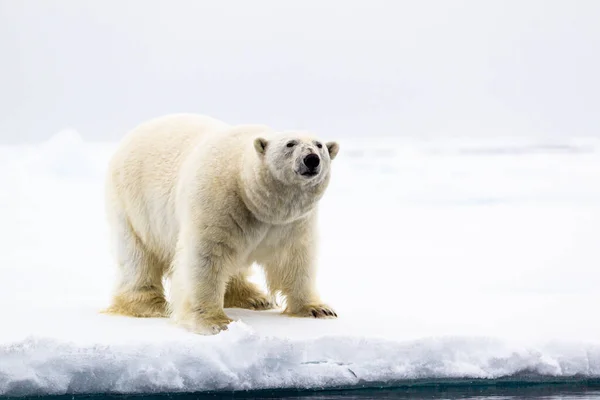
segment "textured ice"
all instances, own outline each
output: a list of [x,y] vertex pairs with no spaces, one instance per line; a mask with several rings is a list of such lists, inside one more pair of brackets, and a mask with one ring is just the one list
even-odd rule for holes
[[0,372],[0,393],[11,395],[122,392],[167,392],[221,390],[246,390],[272,388],[319,388],[337,386],[353,386],[370,382],[388,382],[427,378],[494,378],[510,376],[524,372],[551,376],[600,375],[600,347],[577,347],[564,354],[556,348],[534,349],[507,345],[497,340],[454,338],[427,339],[403,342],[343,336],[303,340],[293,340],[257,334],[242,322],[234,322],[229,330],[216,337],[199,337],[140,344],[118,345],[101,344],[77,346],[55,339],[25,339],[0,350],[3,366]]
[[[115,144],[85,143],[75,131],[65,131],[44,144],[0,148],[0,294],[0,395],[21,395],[114,392],[130,393],[279,388],[317,388],[388,383],[415,379],[488,378],[528,375],[548,377],[600,376],[600,319],[594,315],[600,300],[600,253],[597,246],[600,235],[600,154],[597,140],[546,142],[514,139],[476,142],[444,141],[423,142],[373,139],[343,140],[331,185],[321,208],[320,291],[342,318],[324,321],[283,317],[277,311],[259,312],[228,308],[227,312],[235,321],[226,332],[210,337],[192,335],[161,319],[134,319],[102,315],[97,312],[108,303],[114,268],[108,249],[103,211],[102,180],[106,162]],[[259,269],[255,281],[263,283]]]

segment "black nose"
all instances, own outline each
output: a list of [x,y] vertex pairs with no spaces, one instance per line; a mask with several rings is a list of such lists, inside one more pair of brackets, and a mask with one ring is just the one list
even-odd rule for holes
[[304,163],[309,169],[313,169],[317,167],[320,163],[320,159],[318,155],[311,153],[304,158]]

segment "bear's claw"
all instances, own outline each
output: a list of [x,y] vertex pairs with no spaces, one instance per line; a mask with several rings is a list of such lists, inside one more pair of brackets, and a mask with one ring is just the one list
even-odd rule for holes
[[297,309],[293,310],[287,309],[285,313],[293,316],[302,317],[325,318],[337,318],[338,316],[336,312],[330,307],[326,305],[322,304],[312,304],[310,305],[306,305]]
[[[335,317],[337,317],[337,315],[333,310],[329,310],[329,309],[324,308],[320,310],[321,312],[328,316]],[[311,312],[314,318],[319,318],[319,313],[317,310],[313,309]]]
[[213,335],[228,329],[228,324],[234,321],[224,314],[218,315],[211,315],[207,313],[195,312],[194,313],[183,318],[175,316],[173,320],[175,323],[183,327],[193,333],[204,335]]
[[252,298],[247,300],[248,305],[250,309],[257,310],[267,310],[272,309],[276,307],[276,304],[264,296],[263,298]]
[[206,320],[196,321],[188,329],[194,333],[205,335],[213,335],[228,329],[228,325],[234,320],[228,319],[226,320]]
[[260,292],[256,291],[256,293],[253,293],[244,297],[239,296],[237,297],[228,295],[225,299],[225,308],[240,308],[254,310],[267,310],[272,309],[277,307],[277,304],[273,301],[266,295]]

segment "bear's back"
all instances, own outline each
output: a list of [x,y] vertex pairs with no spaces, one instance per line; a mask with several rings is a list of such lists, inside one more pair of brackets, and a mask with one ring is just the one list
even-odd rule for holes
[[[170,166],[179,164],[184,156],[200,141],[212,133],[226,129],[230,126],[225,123],[210,117],[191,114],[172,114],[147,121],[137,126],[125,136],[116,152],[111,159],[111,169],[116,173],[123,171],[131,172],[136,169],[138,172],[161,173]],[[148,166],[152,166],[151,171],[146,171]]]
[[161,248],[165,250],[173,245],[171,241],[177,229],[173,222],[175,187],[180,169],[184,161],[193,149],[212,136],[228,129],[230,125],[210,117],[191,114],[172,114],[150,120],[139,125],[127,134],[110,160],[106,183],[108,211],[113,213],[117,210],[127,218],[142,241],[157,250]]

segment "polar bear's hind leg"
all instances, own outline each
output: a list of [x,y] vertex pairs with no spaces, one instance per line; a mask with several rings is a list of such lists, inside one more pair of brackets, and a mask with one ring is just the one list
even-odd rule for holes
[[117,283],[110,307],[103,312],[109,314],[116,314],[135,317],[167,317],[167,304],[165,299],[162,278],[165,271],[164,264],[158,260],[156,256],[148,251],[133,230],[126,217],[118,217],[111,226],[114,231],[115,248],[118,262]]
[[231,277],[227,285],[227,288],[225,293],[224,306],[227,308],[240,308],[256,310],[266,310],[275,308],[276,305],[267,294],[263,293],[255,284],[249,281],[245,273],[241,273]]

